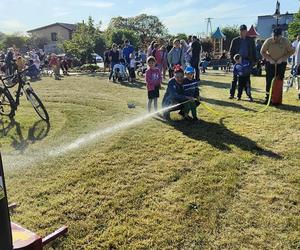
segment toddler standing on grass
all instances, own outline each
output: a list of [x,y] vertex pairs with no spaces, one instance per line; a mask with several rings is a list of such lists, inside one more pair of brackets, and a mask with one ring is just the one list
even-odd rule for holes
[[245,90],[250,102],[253,102],[253,99],[251,95],[250,76],[251,72],[251,68],[250,63],[246,61],[244,62],[242,61],[242,57],[238,54],[237,53],[234,57],[235,64],[233,70],[234,78],[237,79],[238,85],[238,100],[241,100],[242,93],[244,89],[246,89]]
[[156,66],[156,62],[155,57],[151,56],[147,58],[147,62],[148,68],[146,71],[145,77],[148,94],[148,103],[147,108],[148,106],[148,111],[150,114],[151,110],[152,102],[154,102],[154,110],[157,111],[157,100],[159,96],[159,90],[162,81],[161,72]]

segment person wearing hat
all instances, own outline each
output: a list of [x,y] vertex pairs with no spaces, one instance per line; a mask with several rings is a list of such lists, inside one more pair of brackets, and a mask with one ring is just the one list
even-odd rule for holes
[[[269,98],[271,85],[273,78],[277,77],[281,80],[283,80],[287,64],[287,60],[290,56],[294,54],[295,51],[288,39],[282,36],[282,28],[276,27],[273,31],[273,35],[264,42],[261,49],[261,55],[266,59],[266,63],[265,67],[266,71],[266,98],[265,103],[267,103]],[[276,77],[275,74],[275,67],[277,72]]]
[[196,108],[200,105],[199,98],[199,80],[195,79],[195,73],[197,74],[194,68],[190,66],[187,66],[184,71],[185,75],[184,81],[182,86],[183,88],[184,95],[189,97],[193,97],[195,101],[191,101],[185,104],[185,108],[184,113],[188,114],[191,110],[193,120],[198,120]]
[[[164,114],[163,114],[166,119],[170,119],[170,112],[173,111],[180,110],[179,114],[185,118],[187,120],[191,120],[191,119],[188,115],[187,111],[189,110],[189,106],[187,101],[192,101],[196,98],[189,96],[185,96],[183,87],[184,81],[184,72],[180,66],[179,65],[175,67],[174,72],[174,77],[169,80],[167,89],[163,98],[162,105],[163,109],[169,108],[171,109],[164,110]],[[176,104],[180,104],[172,108],[170,107]]]
[[[238,54],[240,55],[242,59],[242,63],[250,63],[251,67],[255,64],[257,60],[256,55],[256,50],[255,43],[253,39],[247,36],[247,26],[243,24],[243,25],[240,26],[240,36],[233,39],[231,43],[229,51],[232,62],[235,63],[234,61],[234,57],[237,53]],[[233,99],[234,97],[237,84],[237,78],[234,74],[230,90],[230,99]],[[247,80],[249,81],[249,87],[250,85],[250,74]]]

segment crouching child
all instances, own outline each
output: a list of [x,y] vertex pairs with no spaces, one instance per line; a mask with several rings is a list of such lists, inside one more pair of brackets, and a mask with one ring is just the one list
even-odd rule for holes
[[197,121],[198,120],[197,113],[197,108],[200,104],[199,97],[199,81],[195,80],[194,76],[195,72],[194,68],[190,66],[189,66],[184,69],[185,76],[183,84],[183,91],[185,96],[192,98],[194,98],[195,99],[190,101],[185,104],[184,105],[184,111],[183,109],[184,116],[188,116],[189,112],[193,113],[192,114],[193,120]]

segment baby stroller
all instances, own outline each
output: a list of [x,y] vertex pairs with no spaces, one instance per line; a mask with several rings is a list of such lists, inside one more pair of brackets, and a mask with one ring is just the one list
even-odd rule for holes
[[143,77],[147,69],[147,66],[145,65],[141,62],[137,62],[136,67],[137,75],[141,77]]
[[112,78],[113,76],[113,82],[116,82],[116,79],[119,83],[120,82],[128,81],[128,77],[129,79],[127,72],[126,73],[125,60],[121,58],[120,63],[114,65],[113,69],[113,73]]

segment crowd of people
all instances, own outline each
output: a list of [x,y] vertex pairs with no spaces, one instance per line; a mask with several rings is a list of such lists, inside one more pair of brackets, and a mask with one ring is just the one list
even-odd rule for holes
[[[152,41],[145,50],[137,50],[131,45],[129,40],[125,40],[123,46],[115,44],[104,52],[104,73],[108,68],[110,71],[108,80],[119,81],[127,80],[133,84],[136,80],[137,66],[144,76],[148,93],[148,111],[151,112],[152,104],[157,111],[159,92],[163,79],[166,79],[168,73],[169,80],[167,89],[162,102],[164,107],[176,106],[165,112],[165,117],[169,117],[170,111],[180,109],[179,114],[189,120],[198,120],[196,108],[200,103],[199,96],[200,68],[204,73],[211,58],[210,54],[202,51],[201,41],[195,36],[189,36],[187,40],[179,39],[170,40],[166,42],[161,39]],[[240,35],[233,39],[228,54],[224,51],[218,60],[230,60],[233,65],[233,77],[229,93],[229,98],[234,99],[237,91],[237,100],[241,100],[244,89],[251,103],[253,99],[251,89],[251,81],[250,77],[254,70],[261,70],[262,61],[265,66],[266,74],[266,96],[265,103],[269,103],[272,81],[275,78],[283,81],[288,59],[292,56],[293,60],[292,74],[296,75],[300,73],[300,35],[298,35],[293,43],[289,42],[287,38],[283,37],[281,28],[277,27],[273,30],[273,35],[262,43],[259,39],[256,43],[254,39],[247,36],[247,25],[240,25]],[[59,57],[54,53],[46,55],[43,50],[32,50],[23,55],[14,47],[8,49],[6,53],[0,52],[1,71],[11,75],[16,70],[20,72],[28,66],[28,75],[32,78],[37,78],[42,67],[50,67],[54,73],[55,79],[60,80],[60,70],[67,75],[71,63],[64,57]],[[225,71],[229,65],[223,65]],[[191,111],[192,117],[188,116]],[[300,91],[298,95],[300,100]]]
[[45,69],[53,71],[56,80],[60,80],[60,68],[66,76],[71,65],[71,60],[69,60],[64,56],[57,56],[55,53],[47,54],[41,49],[32,49],[25,53],[21,53],[19,49],[14,46],[10,48],[8,48],[6,52],[0,50],[0,74],[11,75],[16,72],[14,71],[21,72],[26,68],[26,76],[30,77],[31,80],[35,80],[40,78],[41,71],[45,68]]
[[[260,42],[255,45],[254,39],[247,36],[247,25],[240,25],[240,35],[232,40],[229,52],[233,65],[233,78],[230,90],[230,100],[235,98],[236,87],[238,89],[237,100],[241,100],[244,89],[251,103],[253,99],[251,92],[251,81],[250,77],[255,65],[261,66],[261,60],[264,60],[266,75],[266,91],[265,104],[281,105],[282,99],[282,86],[288,59],[293,55],[293,74],[300,75],[300,34],[292,45],[287,38],[282,36],[282,29],[279,27],[274,28],[272,36],[261,43]],[[199,57],[201,50],[201,46],[193,36],[193,43],[189,45],[183,41],[175,39],[172,47],[167,56],[167,62],[169,66],[169,74],[170,78],[166,92],[162,102],[164,108],[171,107],[165,112],[165,117],[169,118],[170,111],[179,109],[179,114],[186,119],[198,120],[196,108],[200,103],[199,94]],[[148,58],[148,64],[149,68],[146,72],[146,81],[148,92],[148,109],[150,113],[152,100],[154,102],[154,110],[157,106],[157,99],[159,96],[159,87],[161,83],[160,73],[162,66],[158,63],[155,57],[157,48],[154,43],[149,46],[147,55],[152,54]],[[271,101],[271,86],[274,79],[276,80],[274,88],[277,92],[273,91]],[[190,111],[193,117],[188,116]],[[298,77],[298,88],[300,86]],[[156,62],[156,69],[153,67]],[[300,91],[298,96],[300,100]]]

